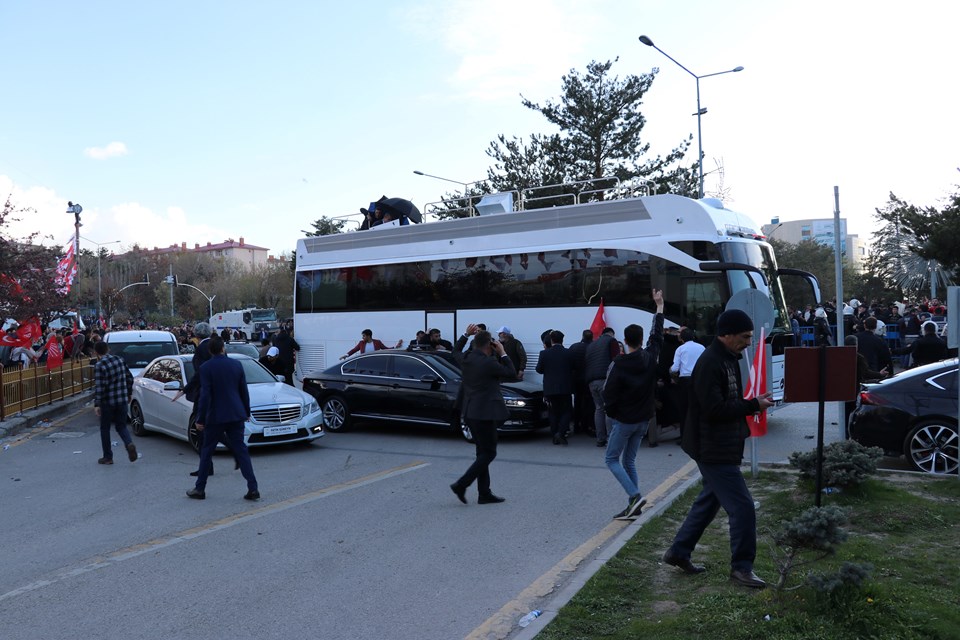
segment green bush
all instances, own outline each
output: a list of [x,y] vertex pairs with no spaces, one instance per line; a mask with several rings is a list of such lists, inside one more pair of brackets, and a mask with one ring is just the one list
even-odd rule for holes
[[[787,590],[787,583],[791,574],[799,567],[813,563],[835,553],[836,546],[847,539],[847,532],[840,526],[847,521],[846,512],[838,506],[831,505],[824,507],[811,507],[792,520],[785,522],[782,529],[773,534],[774,552],[774,561],[780,576],[775,586],[778,593]],[[803,585],[797,585],[789,589],[795,589]]]
[[[850,487],[858,485],[876,472],[878,460],[883,456],[883,450],[877,447],[866,447],[852,440],[844,440],[825,446],[823,450],[823,486]],[[816,477],[817,452],[814,450],[806,453],[793,452],[789,459],[791,465],[799,470],[802,476],[812,478]]]

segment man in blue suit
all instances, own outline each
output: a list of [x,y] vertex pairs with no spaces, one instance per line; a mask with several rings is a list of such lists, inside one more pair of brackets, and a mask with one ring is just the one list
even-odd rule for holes
[[205,499],[205,488],[213,453],[221,436],[225,437],[239,464],[243,477],[247,480],[248,491],[243,498],[247,500],[259,500],[260,496],[249,453],[243,439],[245,422],[250,416],[250,400],[244,372],[241,363],[226,357],[222,339],[214,335],[209,341],[210,359],[199,368],[200,392],[196,426],[197,430],[204,433],[200,464],[195,488],[188,491],[187,496],[194,499]]
[[536,371],[543,375],[543,387],[544,397],[549,401],[549,416],[554,445],[567,445],[566,434],[570,427],[572,408],[571,399],[574,389],[574,372],[576,365],[573,354],[563,346],[564,334],[556,329],[550,332],[551,347],[540,352]]

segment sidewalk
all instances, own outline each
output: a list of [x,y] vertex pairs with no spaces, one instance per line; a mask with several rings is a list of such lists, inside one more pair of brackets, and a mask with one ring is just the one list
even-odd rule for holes
[[16,414],[10,416],[0,422],[0,439],[11,437],[42,422],[49,422],[77,410],[83,406],[93,402],[93,391],[89,390],[74,396]]

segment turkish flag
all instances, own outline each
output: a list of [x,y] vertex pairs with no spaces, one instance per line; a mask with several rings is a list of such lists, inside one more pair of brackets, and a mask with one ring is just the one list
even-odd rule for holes
[[604,303],[602,298],[601,300],[596,315],[590,328],[595,340],[599,337],[606,326],[604,315]]
[[[764,328],[761,328],[759,343],[755,352],[753,361],[750,367],[748,385],[744,395],[745,400],[759,397],[766,393],[767,383],[766,356],[765,333]],[[766,410],[746,417],[751,437],[761,437],[767,433],[767,417]]]
[[35,317],[24,323],[19,325],[17,329],[8,333],[0,330],[0,346],[22,347],[29,347],[41,337],[42,333],[39,320]]

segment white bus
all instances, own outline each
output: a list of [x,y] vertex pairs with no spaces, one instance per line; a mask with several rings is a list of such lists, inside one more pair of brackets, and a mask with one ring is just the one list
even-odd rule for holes
[[295,336],[300,346],[296,376],[329,367],[358,342],[362,329],[372,329],[375,337],[390,345],[402,338],[408,345],[418,330],[440,329],[443,337],[453,342],[469,323],[484,323],[491,332],[506,324],[528,353],[528,369],[533,369],[541,349],[540,334],[549,328],[563,331],[568,346],[590,328],[602,299],[607,323],[621,338],[624,326],[636,322],[648,332],[655,309],[650,289],[664,290],[666,326],[687,326],[695,330],[699,340],[708,343],[715,332],[716,319],[736,293],[749,289],[770,305],[766,326],[772,365],[768,378],[775,396],[782,397],[784,347],[794,345],[780,278],[785,275],[804,277],[819,299],[817,280],[805,272],[777,268],[773,251],[754,222],[711,199],[696,200],[674,195],[654,195],[438,221],[392,228],[304,238],[298,241],[294,309]]

